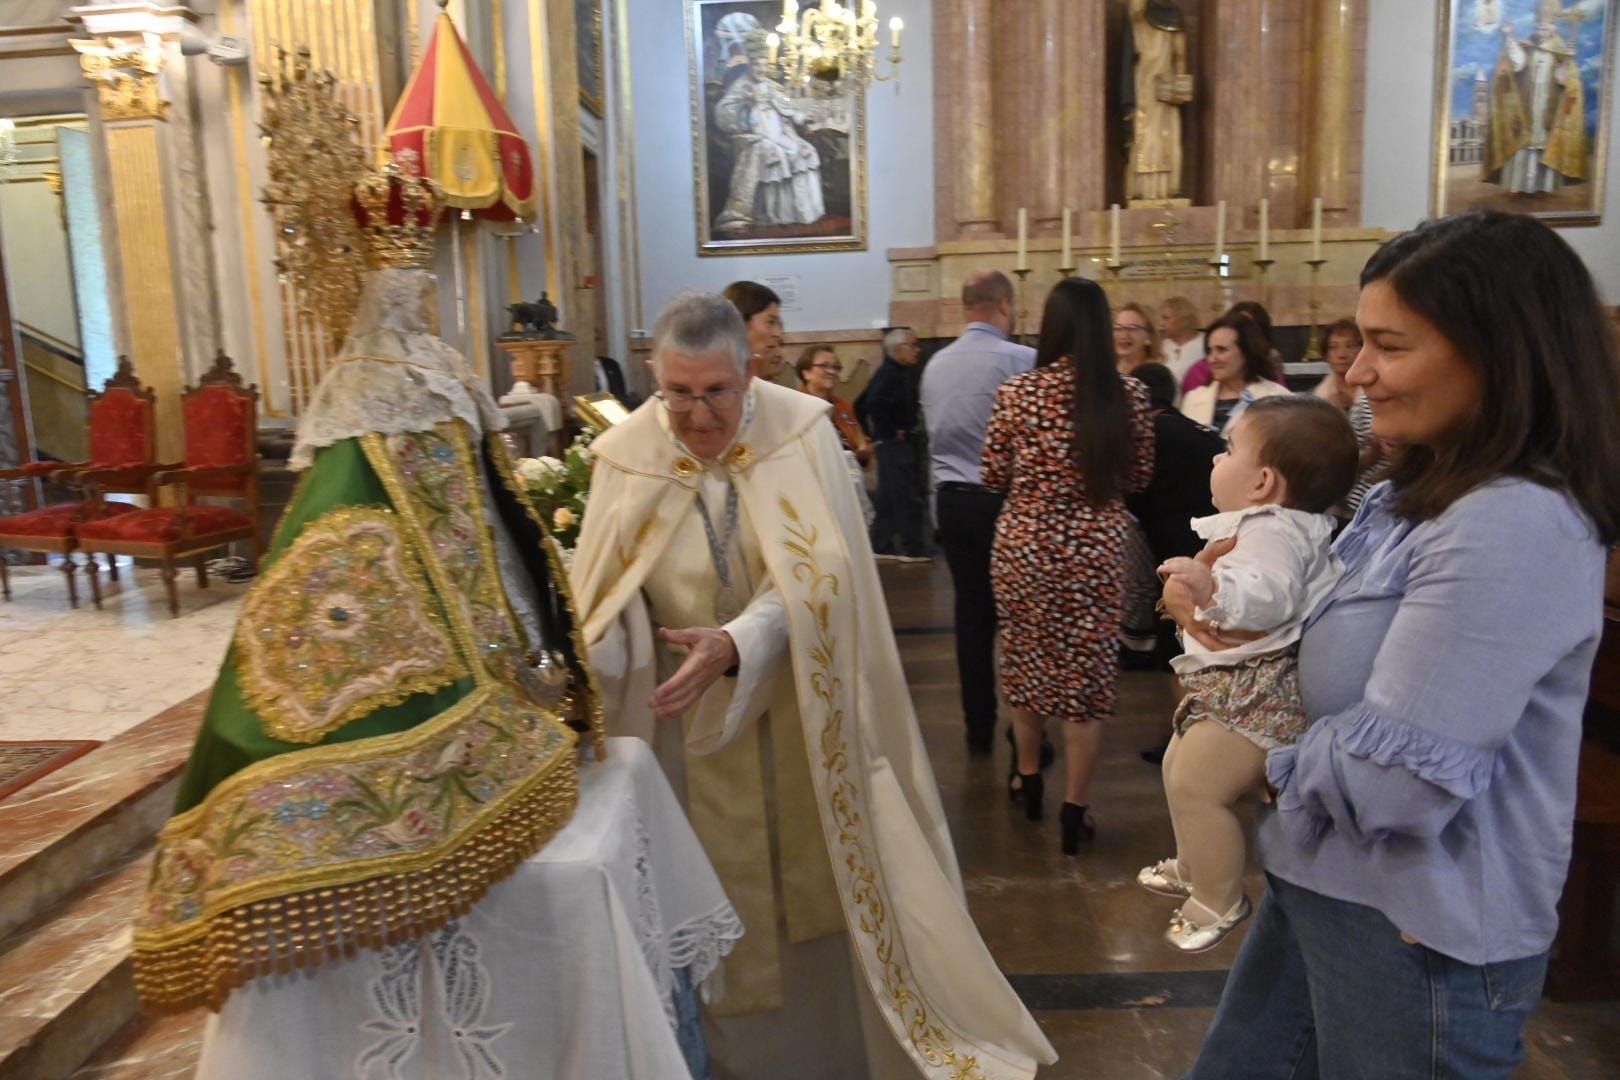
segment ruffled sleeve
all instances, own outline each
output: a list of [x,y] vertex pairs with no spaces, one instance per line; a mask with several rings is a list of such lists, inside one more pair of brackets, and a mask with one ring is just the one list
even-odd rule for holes
[[1514,735],[1534,694],[1576,650],[1590,649],[1600,628],[1602,549],[1584,519],[1563,495],[1523,481],[1477,489],[1437,519],[1411,531],[1409,569],[1394,617],[1382,639],[1360,702],[1316,721],[1294,747],[1268,755],[1267,777],[1277,790],[1279,822],[1296,843],[1307,843],[1331,827],[1366,845],[1393,834],[1438,837],[1463,805],[1489,788],[1495,776],[1499,749]]

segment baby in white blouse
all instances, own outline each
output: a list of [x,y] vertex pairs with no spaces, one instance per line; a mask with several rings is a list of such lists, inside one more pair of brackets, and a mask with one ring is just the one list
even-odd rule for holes
[[1185,654],[1171,661],[1185,693],[1174,714],[1174,734],[1163,763],[1166,790],[1178,854],[1140,871],[1138,882],[1153,892],[1187,898],[1165,934],[1169,945],[1190,953],[1211,948],[1252,911],[1241,885],[1246,849],[1243,825],[1234,811],[1239,802],[1261,788],[1267,751],[1296,742],[1306,726],[1297,677],[1297,646],[1306,618],[1335,584],[1343,569],[1330,547],[1336,520],[1330,512],[1355,483],[1358,443],[1343,413],[1327,401],[1299,394],[1256,400],[1229,431],[1228,450],[1216,458],[1211,476],[1212,501],[1220,513],[1190,522],[1209,545],[1197,559],[1173,558],[1158,568],[1168,591],[1183,590],[1193,599],[1199,633],[1183,632]]

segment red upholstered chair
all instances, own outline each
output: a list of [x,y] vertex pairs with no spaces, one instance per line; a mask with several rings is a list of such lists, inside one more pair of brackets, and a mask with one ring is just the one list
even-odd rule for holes
[[[86,551],[151,558],[161,562],[171,615],[179,615],[175,561],[194,556],[199,588],[208,586],[203,554],[243,539],[249,542],[251,560],[256,564],[261,548],[258,534],[259,496],[256,438],[258,389],[244,386],[230,359],[221,353],[195,388],[186,388],[181,401],[185,433],[185,461],[180,467],[166,467],[152,476],[153,487],[174,486],[181,492],[176,505],[149,508],[82,524],[78,529],[80,547]],[[228,507],[194,502],[196,496],[227,497],[245,501],[245,512]],[[92,594],[99,608],[102,598],[93,559],[90,564]],[[83,474],[85,483],[100,483],[100,472]]]
[[[63,555],[62,569],[66,577],[71,605],[77,606],[76,568],[71,553],[78,548],[77,528],[84,522],[120,515],[136,509],[129,504],[103,501],[106,493],[151,494],[151,479],[160,467],[155,461],[156,441],[154,433],[155,394],[138,382],[127,357],[120,357],[117,370],[102,390],[90,394],[88,406],[89,460],[75,463],[34,462],[0,471],[0,481],[50,480],[59,483],[81,483],[84,475],[94,470],[103,479],[85,499],[55,504],[21,514],[0,517],[0,547]],[[9,577],[4,558],[0,556],[0,593],[11,600]],[[115,581],[118,573],[115,560],[108,559]]]

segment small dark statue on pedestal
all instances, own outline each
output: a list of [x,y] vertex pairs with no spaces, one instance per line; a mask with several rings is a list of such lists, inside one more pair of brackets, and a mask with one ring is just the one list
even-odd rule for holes
[[555,329],[559,311],[543,291],[541,297],[535,302],[518,302],[507,306],[512,321],[520,328],[502,336],[502,340],[525,339],[539,339],[543,340],[568,339],[572,336]]

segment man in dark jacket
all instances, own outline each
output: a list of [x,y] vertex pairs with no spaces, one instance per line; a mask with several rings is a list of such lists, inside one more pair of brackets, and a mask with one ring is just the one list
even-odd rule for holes
[[904,562],[927,562],[924,529],[926,510],[922,496],[919,473],[922,466],[916,429],[919,411],[916,384],[908,370],[917,363],[921,353],[916,335],[907,327],[889,329],[883,340],[886,357],[856,402],[856,410],[874,443],[879,483],[874,498],[875,517],[870,531],[874,554]]

